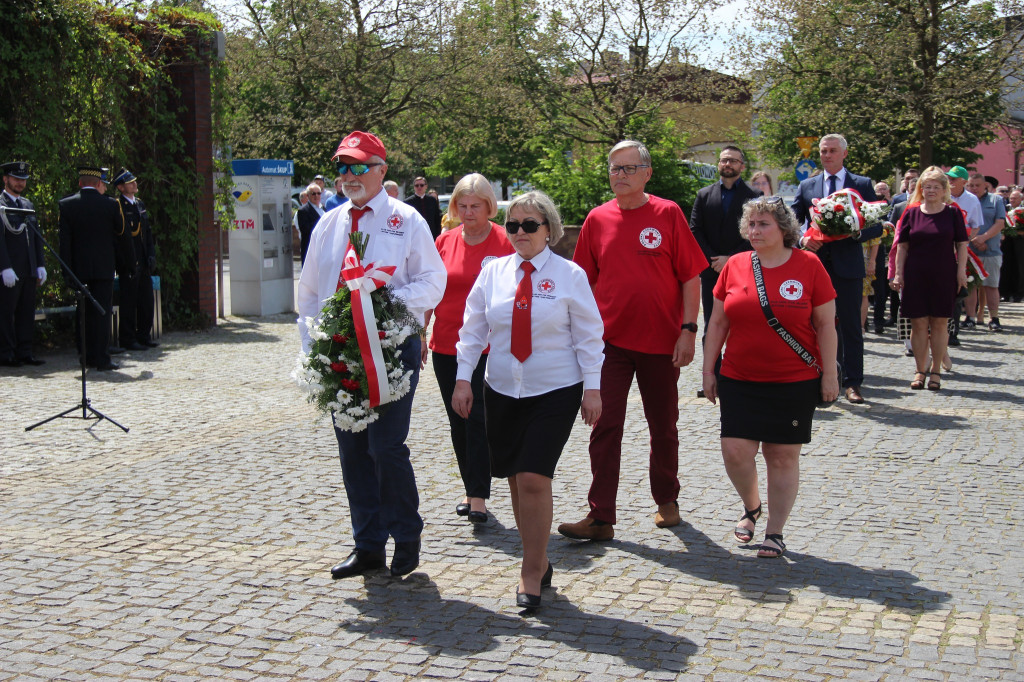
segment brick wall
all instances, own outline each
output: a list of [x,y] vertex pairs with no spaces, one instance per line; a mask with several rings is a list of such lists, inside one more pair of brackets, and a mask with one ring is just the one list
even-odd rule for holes
[[173,65],[170,70],[172,81],[181,94],[181,109],[178,115],[185,137],[186,154],[194,161],[198,190],[197,202],[198,216],[198,259],[195,269],[183,279],[181,295],[184,302],[188,302],[205,317],[208,325],[216,324],[216,261],[218,250],[218,231],[214,217],[214,193],[210,70],[208,65],[197,63],[186,63]]

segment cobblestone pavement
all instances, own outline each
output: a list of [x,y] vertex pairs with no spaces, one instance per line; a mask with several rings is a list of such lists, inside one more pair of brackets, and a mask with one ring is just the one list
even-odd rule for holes
[[[1024,535],[1021,528],[1024,443],[1024,304],[1010,304],[1001,312],[1006,331],[965,333],[941,392],[909,390],[913,367],[892,335],[866,337],[866,407],[839,404],[819,414],[803,465],[801,492],[785,535],[790,549],[783,560],[759,560],[730,536],[742,508],[720,464],[717,408],[695,398],[700,360],[681,375],[681,527],[655,529],[645,463],[647,435],[637,394],[629,413],[615,542],[577,543],[553,534],[554,587],[537,616],[524,618],[514,606],[519,547],[505,486],[496,484],[490,524],[477,530],[453,514],[461,487],[435,382],[429,370],[421,376],[410,439],[426,523],[422,567],[403,581],[381,574],[332,582],[327,569],[350,551],[350,528],[334,437],[288,381],[298,344],[290,315],[259,319],[230,318],[212,331],[166,334],[157,350],[125,355],[122,372],[91,375],[89,394],[95,407],[131,428],[127,435],[110,424],[61,419],[27,433],[24,427],[72,405],[80,398],[74,357],[52,353],[44,367],[0,372],[0,679],[412,679],[416,678],[600,680],[621,679],[1024,679]],[[578,423],[555,479],[555,523],[582,518],[590,479],[585,427]]]

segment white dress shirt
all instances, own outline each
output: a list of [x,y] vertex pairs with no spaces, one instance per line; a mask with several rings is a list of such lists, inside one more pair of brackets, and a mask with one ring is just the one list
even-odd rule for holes
[[[358,231],[369,236],[363,262],[397,267],[390,284],[395,295],[402,300],[420,324],[424,323],[426,311],[434,308],[443,296],[447,279],[446,271],[426,222],[414,208],[390,197],[382,190],[363,207],[372,210],[360,217]],[[307,317],[317,318],[326,302],[337,290],[341,267],[349,242],[352,202],[348,201],[335,210],[326,213],[317,223],[311,235],[309,248],[299,279],[297,304],[299,316],[298,321],[303,353],[308,353],[310,346],[310,335],[305,321]]]
[[[846,170],[844,165],[838,172],[834,174],[836,178],[835,186],[837,191],[844,189],[846,177]],[[823,171],[823,186],[822,197],[829,196],[829,178],[833,176],[826,171]]]
[[456,345],[458,360],[457,379],[470,381],[482,351],[490,344],[485,374],[486,383],[496,392],[515,398],[535,396],[583,382],[585,389],[599,389],[601,369],[604,357],[603,323],[586,274],[581,267],[545,249],[530,261],[536,269],[532,274],[531,355],[522,364],[511,353],[511,330],[514,300],[517,287],[524,274],[520,266],[524,259],[518,253],[496,259],[484,266],[468,296],[459,341]]

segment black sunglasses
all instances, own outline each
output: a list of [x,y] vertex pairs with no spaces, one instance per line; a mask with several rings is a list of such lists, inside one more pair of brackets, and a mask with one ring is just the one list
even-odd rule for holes
[[532,219],[528,219],[521,222],[512,220],[506,221],[505,226],[506,232],[511,235],[517,234],[521,227],[526,234],[532,234],[537,232],[541,225],[546,225],[546,222],[538,222]]

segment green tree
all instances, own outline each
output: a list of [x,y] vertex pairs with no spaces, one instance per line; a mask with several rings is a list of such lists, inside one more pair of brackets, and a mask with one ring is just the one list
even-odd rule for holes
[[[969,163],[978,157],[969,150],[993,136],[989,129],[1006,115],[1000,95],[1007,74],[1018,67],[1011,58],[1020,45],[1021,36],[999,17],[994,3],[963,0],[844,0],[839,2],[806,4],[790,0],[770,0],[760,5],[756,39],[744,50],[755,75],[755,89],[762,93],[758,101],[757,123],[763,155],[779,165],[789,165],[799,156],[795,137],[840,132],[850,140],[849,166],[875,177],[887,177],[895,167]],[[1019,0],[1012,0],[1002,11],[1021,11]]]

